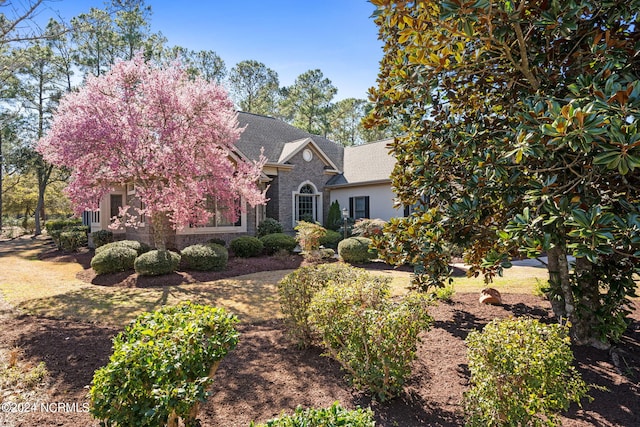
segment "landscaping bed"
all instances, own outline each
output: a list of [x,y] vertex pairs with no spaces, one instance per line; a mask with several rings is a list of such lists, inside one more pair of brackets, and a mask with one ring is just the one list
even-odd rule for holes
[[[240,341],[236,349],[224,359],[216,375],[212,395],[202,408],[200,417],[203,426],[248,426],[251,420],[264,421],[284,411],[291,412],[298,404],[307,407],[327,407],[337,400],[346,408],[371,406],[376,415],[377,425],[385,427],[442,426],[462,426],[461,396],[467,388],[469,375],[464,340],[471,330],[479,329],[493,319],[514,316],[527,316],[552,322],[549,302],[534,295],[503,293],[503,306],[479,305],[477,293],[455,293],[452,303],[442,303],[429,309],[435,320],[432,330],[423,333],[412,375],[400,397],[382,404],[350,388],[336,362],[322,356],[319,347],[299,351],[286,337],[282,319],[239,323]],[[106,363],[111,352],[111,339],[123,327],[15,314],[5,309],[0,328],[0,348],[20,347],[26,361],[34,364],[44,361],[50,374],[42,394],[47,403],[86,403],[88,388],[95,370]],[[634,321],[612,359],[611,352],[582,347],[574,348],[577,365],[586,382],[606,387],[608,391],[592,390],[593,402],[584,402],[584,408],[572,407],[563,418],[564,426],[623,426],[640,425],[640,414],[637,409],[640,404],[640,314],[637,310],[632,314]],[[8,425],[25,426],[93,426],[99,423],[84,411],[37,411],[22,414],[4,414]],[[250,268],[279,269],[276,258],[247,259],[243,266],[229,267],[223,274],[238,271],[246,274]],[[133,273],[129,273],[124,280],[101,284],[105,286],[126,286]],[[133,286],[143,286],[137,278]],[[636,309],[640,309],[640,304],[635,300]],[[48,257],[58,262],[63,259]],[[90,274],[86,270],[78,275]]]

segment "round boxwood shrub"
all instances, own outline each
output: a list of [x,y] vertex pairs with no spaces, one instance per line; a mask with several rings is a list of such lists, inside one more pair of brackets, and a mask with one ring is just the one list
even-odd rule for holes
[[227,313],[224,309],[186,303],[175,306],[166,306],[157,311],[142,314],[113,339],[113,351],[108,364],[95,372],[90,391],[90,413],[106,426],[190,426],[201,425],[197,420],[199,405],[209,397],[207,391],[214,381],[213,377],[220,362],[237,344],[239,335],[235,327],[238,318]]
[[236,256],[245,258],[258,256],[261,255],[264,249],[264,246],[261,240],[255,237],[249,236],[243,236],[232,240],[230,244],[230,248]]
[[199,244],[188,246],[181,251],[182,260],[187,267],[194,270],[211,271],[220,271],[227,267],[228,253],[227,249],[220,245],[212,243],[210,244]]
[[106,245],[106,244],[114,242],[113,232],[109,230],[99,230],[91,233],[91,237],[95,248],[97,248]]
[[128,247],[135,250],[139,256],[140,255],[150,250],[149,246],[141,242],[133,240],[120,240],[122,241],[117,241],[109,243],[99,247],[96,247],[95,251],[96,255],[102,251],[108,249],[112,247]]
[[135,261],[138,255],[134,249],[124,246],[114,246],[101,251],[94,256],[91,261],[91,266],[98,275],[123,271],[133,269]]
[[283,225],[276,220],[272,218],[267,218],[259,224],[257,230],[257,237],[259,238],[270,234],[283,233]]
[[180,254],[165,250],[152,250],[141,255],[135,260],[134,265],[135,270],[139,275],[146,276],[154,276],[166,274],[176,271],[180,262],[181,258]]
[[333,230],[327,229],[326,234],[320,238],[320,244],[325,247],[328,248],[336,249],[339,243],[343,239],[343,234]]
[[264,251],[269,255],[276,253],[281,250],[285,250],[291,253],[297,245],[296,239],[292,236],[287,235],[283,233],[275,233],[266,235],[260,238],[264,246]]
[[341,241],[338,245],[338,253],[340,258],[344,261],[350,263],[359,264],[366,263],[375,258],[374,253],[369,248],[372,241],[371,239],[362,237],[352,237]]

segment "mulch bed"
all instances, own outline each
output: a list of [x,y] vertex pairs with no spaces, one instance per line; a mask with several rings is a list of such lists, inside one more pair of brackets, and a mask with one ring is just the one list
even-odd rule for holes
[[[454,294],[453,303],[442,303],[429,310],[436,321],[430,331],[423,333],[412,375],[405,387],[403,395],[386,403],[376,402],[366,395],[350,388],[336,362],[322,356],[319,348],[299,350],[287,340],[283,323],[279,319],[255,324],[240,324],[241,340],[237,348],[224,359],[217,373],[212,395],[202,408],[200,418],[203,426],[247,427],[252,419],[261,422],[276,416],[282,411],[292,411],[298,404],[307,407],[326,407],[338,400],[344,407],[371,406],[375,413],[378,425],[383,427],[442,426],[463,426],[461,398],[468,385],[469,376],[464,340],[469,332],[481,328],[492,319],[513,316],[528,316],[552,322],[550,303],[534,295],[504,294],[502,307],[478,304],[478,294]],[[94,370],[106,363],[111,352],[111,339],[120,329],[70,321],[22,316],[9,316],[0,327],[0,343],[18,346],[24,350],[27,358],[35,361],[44,360],[51,375],[49,402],[87,402],[86,395]],[[621,342],[612,352],[577,346],[574,351],[578,368],[586,382],[606,387],[607,391],[592,390],[593,402],[584,402],[583,409],[573,406],[563,418],[563,425],[571,427],[594,426],[640,426],[640,311],[633,312],[634,321]],[[9,420],[8,425],[25,426],[85,426],[99,425],[87,412],[46,412],[37,411]],[[130,286],[126,278],[118,283],[115,277],[103,286]],[[269,258],[256,262],[255,268],[265,268]],[[230,267],[230,272],[245,269],[248,265]]]

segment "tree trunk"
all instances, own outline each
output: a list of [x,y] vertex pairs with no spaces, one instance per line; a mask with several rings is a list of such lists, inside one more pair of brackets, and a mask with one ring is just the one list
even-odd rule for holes
[[567,315],[565,307],[565,299],[561,284],[560,264],[559,259],[561,251],[556,246],[548,251],[547,255],[548,257],[548,263],[547,265],[549,277],[549,292],[548,296],[555,316],[560,321],[567,318]]
[[166,250],[166,237],[167,227],[166,220],[166,214],[157,212],[152,214],[151,218],[152,224],[152,229],[154,245],[157,250]]
[[600,303],[597,277],[593,276],[591,263],[584,258],[577,258],[574,273],[576,279],[572,280],[566,249],[567,248],[560,244],[548,251],[548,265],[550,293],[550,300],[554,314],[561,324],[569,320],[571,327],[571,336],[574,343],[580,345],[589,345],[599,348],[608,348],[608,344],[599,339],[596,331],[597,323],[595,313]]
[[611,346],[597,335],[598,321],[596,313],[601,304],[598,278],[593,273],[593,265],[585,258],[577,258],[575,266],[576,283],[574,287],[574,291],[577,307],[576,314],[572,320],[572,336],[576,344],[590,345],[602,349],[607,349]]

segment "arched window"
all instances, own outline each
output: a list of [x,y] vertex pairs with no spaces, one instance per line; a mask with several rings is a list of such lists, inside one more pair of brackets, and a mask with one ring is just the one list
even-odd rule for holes
[[321,195],[313,184],[309,182],[305,182],[299,187],[298,191],[293,193],[294,220],[294,224],[301,220],[313,222],[322,222],[322,210]]

